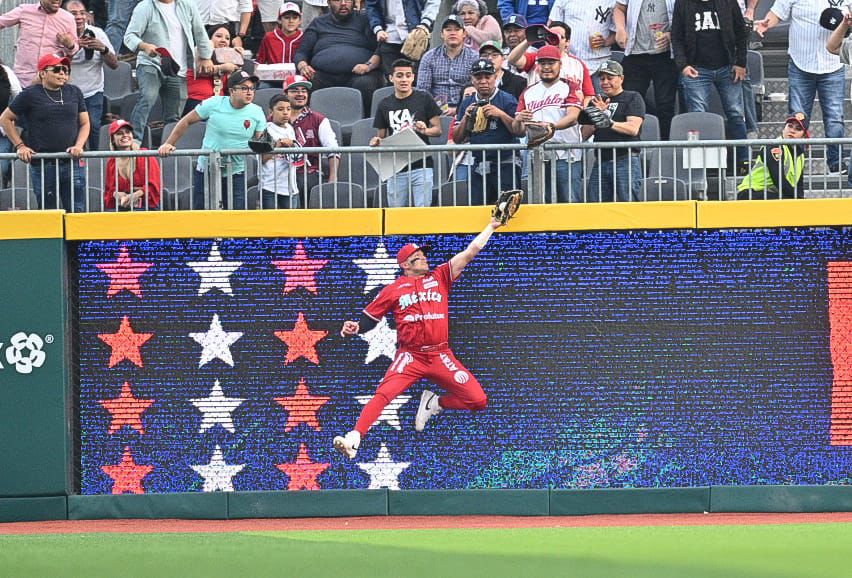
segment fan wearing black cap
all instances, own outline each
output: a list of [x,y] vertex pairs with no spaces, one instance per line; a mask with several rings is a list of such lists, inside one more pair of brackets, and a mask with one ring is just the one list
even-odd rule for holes
[[[789,80],[788,109],[790,113],[801,111],[811,118],[816,95],[821,108],[826,138],[843,138],[845,133],[844,126],[844,100],[846,96],[844,64],[838,56],[827,48],[831,32],[843,21],[842,14],[830,8],[850,10],[850,0],[776,0],[763,20],[754,22],[754,30],[760,37],[782,21],[789,21],[787,75]],[[827,146],[826,156],[829,173],[844,172],[841,146]]]
[[[805,145],[763,145],[748,172],[737,188],[739,199],[783,199],[802,198],[804,194],[802,178],[805,160]],[[801,139],[810,138],[808,117],[803,113],[798,111],[787,118],[782,131],[781,139]]]
[[[246,149],[250,139],[259,138],[267,126],[266,116],[262,108],[253,102],[259,80],[241,69],[230,74],[227,80],[228,96],[214,96],[205,100],[181,119],[158,150],[160,156],[167,156],[175,150],[177,143],[190,125],[203,121],[207,121],[201,148],[217,151],[227,149]],[[241,155],[227,155],[222,158],[223,165],[221,182],[222,202],[224,208],[246,209],[246,190],[245,157]],[[205,195],[207,180],[207,156],[200,156],[194,173],[193,184],[193,209],[205,209]]]
[[[494,65],[490,60],[480,59],[470,69],[470,80],[476,92],[464,98],[459,106],[452,140],[457,144],[468,142],[472,144],[514,144],[518,142],[514,134],[513,124],[518,105],[517,99],[496,86],[497,77]],[[518,161],[512,151],[482,151],[472,153],[473,164],[470,168],[470,205],[495,203],[499,191],[518,188],[520,180]]]
[[441,396],[424,389],[415,419],[415,431],[422,431],[429,419],[446,409],[480,411],[487,407],[487,397],[477,379],[455,356],[449,345],[449,313],[448,302],[451,288],[467,265],[479,254],[501,222],[493,217],[483,231],[463,250],[444,263],[430,270],[427,257],[429,245],[406,244],[397,252],[397,261],[403,273],[398,279],[383,288],[372,302],[364,308],[360,321],[346,320],[341,329],[341,337],[349,337],[371,331],[391,311],[396,324],[397,353],[371,400],[364,406],[353,430],[333,439],[333,447],[351,460],[355,458],[361,441],[389,403],[423,377],[428,379],[447,392]]

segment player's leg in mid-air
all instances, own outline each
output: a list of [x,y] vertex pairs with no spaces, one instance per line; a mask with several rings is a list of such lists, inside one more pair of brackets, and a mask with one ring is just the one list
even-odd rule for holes
[[472,411],[484,410],[487,405],[487,397],[480,384],[473,374],[462,365],[450,350],[430,354],[429,369],[425,372],[424,377],[435,383],[448,393],[439,396],[430,390],[424,390],[415,419],[415,431],[422,431],[430,418],[438,414],[444,409],[464,409]]
[[427,357],[422,354],[415,354],[405,351],[399,351],[394,360],[386,372],[372,399],[364,406],[353,430],[342,436],[336,436],[333,441],[333,447],[351,460],[355,458],[361,440],[379,417],[387,404],[406,390],[419,379],[423,377],[429,366]]

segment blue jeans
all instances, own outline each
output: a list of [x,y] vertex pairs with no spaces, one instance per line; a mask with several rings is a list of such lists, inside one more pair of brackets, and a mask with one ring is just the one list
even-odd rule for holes
[[432,202],[433,172],[431,168],[422,168],[409,171],[401,172],[389,178],[386,185],[388,201],[388,207],[430,207]]
[[745,79],[742,82],[742,86],[744,106],[744,113],[747,131],[758,131],[758,122],[756,102],[755,102],[753,86],[750,77],[747,71]]
[[[224,175],[221,179],[221,200],[222,208],[227,209],[230,207],[229,199],[228,182],[232,179],[234,207],[237,209],[246,209],[246,198],[245,173],[239,173],[231,176],[230,179]],[[207,177],[205,172],[201,172],[195,168],[193,178],[193,196],[192,209],[205,209],[205,194]],[[220,207],[209,207],[212,209],[217,209]]]
[[262,192],[262,209],[297,209],[301,207],[300,198],[300,194],[290,195],[280,195],[275,192],[264,189]]
[[[716,86],[727,120],[727,137],[732,140],[744,140],[746,136],[746,127],[744,113],[743,89],[740,83],[733,83],[733,72],[731,66],[725,66],[714,70],[696,67],[699,75],[696,79],[682,76],[681,80],[686,107],[688,112],[707,112],[709,108],[709,98],[711,87]],[[736,147],[736,157],[735,162],[748,162],[747,146]]]
[[163,120],[167,123],[179,120],[185,102],[187,98],[187,87],[186,78],[175,76],[164,76],[156,66],[138,65],[136,71],[140,95],[133,110],[130,120],[134,128],[134,137],[141,142],[144,132],[144,128],[148,123],[149,114],[156,102],[158,96],[162,98]]
[[97,151],[99,146],[99,135],[103,113],[104,103],[104,96],[103,92],[99,92],[84,99],[89,116],[90,124],[90,132],[88,140],[88,151]]
[[558,159],[546,163],[544,168],[545,190],[545,202],[550,202],[554,186],[552,182],[552,172],[554,168],[550,165],[555,165],[555,180],[556,198],[558,203],[583,202],[583,164],[582,160],[572,162],[568,159]]
[[[0,188],[5,188],[10,181],[11,177],[11,173],[12,159],[8,159],[0,161],[0,176],[3,176],[0,180]],[[11,142],[7,137],[0,135],[0,153],[9,153],[13,152],[13,147]]]
[[[51,209],[63,208],[70,213],[72,206],[71,196],[73,186],[73,212],[85,212],[86,202],[85,166],[82,160],[62,159],[51,159],[49,160],[33,160],[30,169],[30,176],[38,208]],[[61,206],[57,206],[57,189],[58,189]],[[42,172],[44,177],[44,182],[42,187]],[[73,184],[72,181],[72,162],[73,164]],[[42,204],[42,194],[45,198]]]
[[[815,95],[819,97],[821,107],[826,138],[843,138],[844,132],[845,65],[835,72],[823,74],[814,74],[802,71],[791,60],[788,65],[789,89],[788,110],[791,114],[795,112],[803,112],[811,119]],[[827,163],[830,170],[835,171],[839,168],[842,156],[841,146],[829,146],[827,150]]]
[[[521,183],[521,171],[519,166],[515,164],[512,151],[507,151],[500,154],[486,154],[485,158],[488,164],[486,172],[481,162],[482,156],[474,155],[474,164],[469,169],[471,205],[494,204],[498,198],[499,192],[519,188]],[[506,162],[498,163],[498,159],[506,160]]]
[[640,200],[642,175],[641,167],[638,154],[620,156],[615,161],[597,160],[592,169],[587,185],[588,189],[587,200],[591,202],[612,202],[614,197],[619,201],[623,202]]
[[133,10],[140,0],[111,0],[107,3],[108,9],[108,20],[105,31],[113,47],[116,54],[120,53],[123,42],[123,38]]

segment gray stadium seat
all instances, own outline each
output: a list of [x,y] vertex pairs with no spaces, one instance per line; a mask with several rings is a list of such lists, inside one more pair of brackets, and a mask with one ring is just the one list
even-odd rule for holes
[[118,67],[114,70],[107,66],[103,66],[104,74],[104,96],[106,97],[108,105],[106,112],[110,112],[119,113],[122,100],[127,95],[134,93],[132,69],[128,62],[118,61]]
[[353,125],[350,142],[350,146],[368,146],[370,141],[377,133],[377,129],[373,128],[374,118],[360,119]]
[[334,182],[317,185],[310,191],[308,208],[364,208],[368,206],[367,197],[362,187],[356,184],[343,182]]
[[378,106],[380,102],[386,98],[394,93],[394,88],[392,85],[380,88],[373,93],[370,115],[371,117],[375,117]]
[[[189,126],[176,144],[176,149],[201,149],[204,135],[206,128],[206,122],[202,121]],[[162,134],[162,143],[166,140],[173,130],[177,123],[171,121],[164,126]]]
[[264,113],[268,113],[269,103],[274,95],[283,93],[282,88],[264,88],[257,90],[252,101],[263,109]]
[[642,192],[640,192],[640,198],[644,201],[658,201],[685,200],[689,198],[687,185],[684,181],[670,177],[648,177],[642,180]]
[[355,122],[364,118],[363,102],[359,90],[347,87],[330,87],[317,90],[310,94],[310,108],[319,112],[328,118],[338,121],[341,127],[343,138],[342,144],[347,144]]

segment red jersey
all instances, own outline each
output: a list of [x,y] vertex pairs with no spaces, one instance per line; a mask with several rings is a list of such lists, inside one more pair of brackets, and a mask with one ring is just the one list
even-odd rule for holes
[[401,276],[393,283],[384,287],[378,295],[364,310],[365,314],[377,321],[392,311],[397,325],[398,349],[415,351],[447,344],[449,334],[448,299],[453,280],[448,262],[440,265],[426,275],[419,277]]
[[279,28],[275,28],[264,36],[259,47],[256,57],[256,61],[263,64],[294,63],[294,57],[301,44],[303,36],[303,32],[299,30],[289,37],[284,35]]

